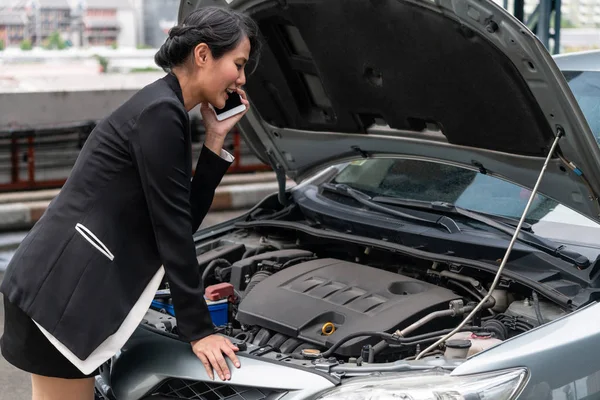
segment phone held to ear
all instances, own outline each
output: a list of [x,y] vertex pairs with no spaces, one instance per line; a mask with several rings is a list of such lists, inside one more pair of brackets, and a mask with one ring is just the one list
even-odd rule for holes
[[221,109],[214,107],[210,104],[209,105],[215,112],[218,121],[222,121],[246,110],[246,106],[241,102],[241,97],[238,93],[234,93],[229,95],[227,100],[225,106]]

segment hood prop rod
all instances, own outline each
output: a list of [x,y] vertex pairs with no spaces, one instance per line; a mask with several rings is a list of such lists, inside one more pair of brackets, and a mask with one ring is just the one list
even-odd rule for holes
[[278,200],[281,205],[284,206],[288,205],[288,200],[286,194],[286,176],[285,171],[281,164],[277,161],[273,153],[270,150],[267,154],[269,158],[270,164],[276,175],[278,186]]
[[536,183],[531,193],[528,201],[517,226],[505,254],[499,267],[494,280],[487,294],[468,315],[456,328],[422,351],[416,356],[415,360],[420,360],[423,356],[443,343],[455,334],[472,319],[474,315],[480,311],[488,301],[500,280],[501,275],[516,241],[528,212],[537,192],[542,179],[550,160],[555,152],[557,146],[560,139],[565,133],[559,129],[540,172]]

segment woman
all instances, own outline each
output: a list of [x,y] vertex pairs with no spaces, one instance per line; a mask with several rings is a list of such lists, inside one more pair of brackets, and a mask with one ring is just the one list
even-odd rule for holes
[[[221,336],[213,334],[213,325],[206,305],[192,236],[208,211],[216,188],[233,158],[222,149],[226,135],[244,114],[218,122],[209,104],[222,109],[228,96],[240,94],[248,111],[249,105],[242,87],[245,82],[244,66],[258,52],[257,25],[245,15],[217,8],[205,8],[189,15],[182,26],[174,27],[154,59],[167,73],[165,77],[147,86],[98,124],[86,142],[65,185],[17,250],[6,272],[0,291],[4,294],[5,330],[1,344],[2,355],[13,365],[32,374],[33,399],[92,399],[94,380],[98,367],[117,352],[131,335],[143,317],[164,275],[169,281],[181,338],[189,343],[213,380],[213,369],[223,381],[231,378],[223,353],[239,368],[235,345]],[[192,159],[188,112],[199,104],[205,126],[206,137],[192,181]]]

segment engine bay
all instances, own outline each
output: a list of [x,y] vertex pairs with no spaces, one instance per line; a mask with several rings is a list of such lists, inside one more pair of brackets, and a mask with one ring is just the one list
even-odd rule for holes
[[[267,229],[237,229],[217,238],[199,244],[197,252],[207,303],[218,331],[254,349],[255,355],[276,354],[278,359],[301,360],[332,358],[341,363],[380,363],[414,359],[420,351],[452,331],[487,294],[495,275],[484,270],[412,257],[399,253],[341,241],[332,241],[300,235],[295,230]],[[466,326],[426,356],[456,360],[463,359],[566,314],[568,310],[542,297],[524,285],[511,280],[498,285],[489,300]],[[178,332],[167,288],[155,301],[143,324],[172,334]]]

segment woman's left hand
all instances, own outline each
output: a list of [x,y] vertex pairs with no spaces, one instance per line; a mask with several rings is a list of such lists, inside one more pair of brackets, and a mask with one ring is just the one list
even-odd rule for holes
[[215,112],[209,107],[208,103],[201,103],[200,108],[206,133],[205,141],[205,145],[210,149],[217,154],[219,154],[222,148],[226,136],[246,113],[249,109],[250,105],[247,99],[246,94],[243,90],[238,88],[237,92],[241,97],[242,104],[246,105],[246,110],[222,121],[217,120]]
[[216,371],[221,380],[230,380],[231,373],[223,356],[223,354],[227,355],[232,361],[236,368],[240,368],[240,363],[234,351],[239,351],[238,347],[232,344],[230,340],[220,335],[209,335],[209,336],[191,343],[193,351],[203,364],[211,380],[214,380],[213,368]]

